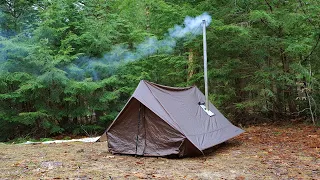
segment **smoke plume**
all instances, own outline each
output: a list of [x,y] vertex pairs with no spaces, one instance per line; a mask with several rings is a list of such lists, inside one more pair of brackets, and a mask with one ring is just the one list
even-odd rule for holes
[[93,80],[99,80],[99,74],[103,74],[106,75],[113,72],[116,67],[114,67],[121,63],[125,63],[138,60],[147,57],[156,53],[169,53],[173,51],[176,45],[177,40],[183,39],[187,37],[194,37],[202,33],[202,24],[204,19],[206,22],[206,27],[210,24],[212,20],[210,15],[208,13],[204,13],[196,17],[191,17],[187,16],[184,21],[183,25],[176,25],[172,28],[168,29],[168,33],[165,34],[164,38],[159,40],[155,37],[149,37],[139,44],[134,45],[134,50],[130,50],[127,46],[123,45],[119,45],[114,47],[111,51],[106,53],[103,58],[99,59],[84,57],[79,58],[75,63],[69,65],[65,70],[71,78],[78,79],[78,80],[83,79],[86,74],[91,74]]
[[[69,78],[81,81],[86,78],[90,77],[95,81],[113,75],[119,65],[145,58],[157,53],[171,53],[173,52],[178,40],[189,38],[194,38],[202,32],[202,24],[205,19],[207,27],[211,22],[211,17],[208,13],[204,13],[196,17],[191,17],[187,16],[184,20],[183,24],[179,25],[176,25],[168,30],[163,39],[158,39],[156,36],[148,37],[142,42],[138,44],[135,44],[133,48],[125,45],[116,45],[111,51],[104,54],[102,58],[96,58],[83,56],[75,60],[70,64],[66,66],[58,66],[56,67],[64,71]],[[11,39],[9,40],[3,36],[3,32],[1,30],[0,37],[0,72],[11,71],[28,71],[33,72],[38,67],[29,67],[29,71],[25,69],[28,67],[18,64],[25,62],[13,60],[15,61],[10,67],[5,64],[8,59],[16,59],[15,56],[26,57],[27,55],[23,44],[18,46],[15,44],[18,40]],[[40,74],[40,69],[36,71]],[[13,54],[14,56],[10,58]]]

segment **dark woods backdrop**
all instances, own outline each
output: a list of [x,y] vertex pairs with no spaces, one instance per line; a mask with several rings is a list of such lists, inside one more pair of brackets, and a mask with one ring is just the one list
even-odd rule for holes
[[182,24],[186,16],[194,17],[206,12],[212,16],[212,21],[207,30],[209,85],[210,100],[234,123],[246,125],[250,123],[283,121],[289,119],[319,124],[320,80],[320,2],[316,0],[299,0],[295,1],[273,0],[258,1],[254,0],[131,0],[112,1],[99,0],[0,0],[0,142],[19,137],[44,137],[62,134],[96,134],[103,131],[121,109],[141,79],[171,86],[185,86],[196,85],[203,90],[202,37],[191,33],[180,39],[175,39],[174,43],[162,44],[160,49],[154,49],[154,41],[158,46],[159,40],[168,38],[168,29],[173,28],[175,24]]

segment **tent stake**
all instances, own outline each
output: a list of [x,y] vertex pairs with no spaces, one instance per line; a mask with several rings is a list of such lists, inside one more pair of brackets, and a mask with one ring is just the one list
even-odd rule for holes
[[205,106],[207,111],[209,111],[209,107],[208,90],[208,85],[207,68],[207,51],[206,34],[206,20],[203,20],[203,50],[204,66],[204,73],[205,89]]

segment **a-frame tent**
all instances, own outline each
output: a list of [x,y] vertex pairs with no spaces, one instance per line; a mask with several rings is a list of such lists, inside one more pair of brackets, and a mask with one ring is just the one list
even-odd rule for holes
[[215,115],[210,116],[198,105],[205,101],[205,97],[198,88],[194,86],[184,88],[168,87],[142,80],[139,84],[132,96],[119,114],[100,139],[102,142],[107,136],[109,151],[116,154],[127,154],[149,156],[165,156],[169,155],[190,156],[202,154],[204,150],[221,143],[244,132],[243,130],[233,125],[217,110],[215,106],[209,103],[209,108]]

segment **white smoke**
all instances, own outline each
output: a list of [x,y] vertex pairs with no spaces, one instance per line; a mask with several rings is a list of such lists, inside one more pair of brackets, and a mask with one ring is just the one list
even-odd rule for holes
[[175,24],[174,28],[170,29],[169,30],[170,37],[175,38],[184,38],[187,34],[191,33],[195,35],[201,34],[201,28],[198,28],[202,26],[203,21],[204,19],[207,27],[210,23],[211,23],[212,19],[210,15],[207,13],[203,13],[203,14],[198,16],[194,18],[187,16],[184,21],[184,26],[176,25]]
[[[102,59],[94,59],[90,58],[82,57],[79,62],[71,65],[65,70],[70,74],[79,74],[84,75],[87,73],[79,73],[79,69],[83,69],[91,74],[94,80],[99,80],[99,73],[95,70],[100,69],[107,69],[104,71],[113,70],[118,63],[124,62],[124,63],[138,60],[152,55],[158,53],[171,53],[174,49],[178,40],[186,38],[194,37],[202,32],[203,21],[204,19],[207,27],[210,24],[212,20],[210,15],[208,13],[204,13],[196,17],[192,17],[188,16],[184,19],[183,25],[176,25],[168,30],[168,32],[163,39],[159,40],[155,37],[148,37],[142,42],[134,46],[134,50],[130,50],[127,46],[123,45],[119,45],[114,47],[112,51],[108,52],[104,55]],[[76,70],[76,73],[72,72],[72,71]]]

